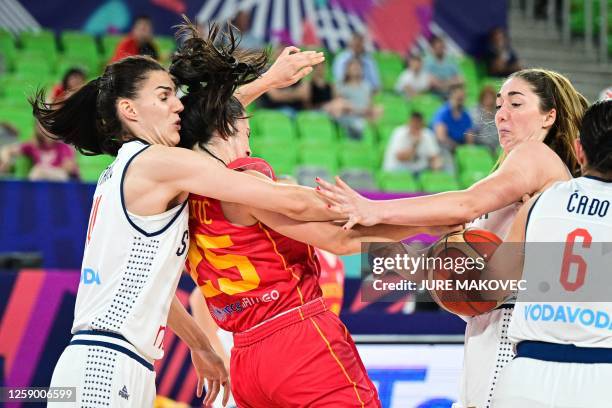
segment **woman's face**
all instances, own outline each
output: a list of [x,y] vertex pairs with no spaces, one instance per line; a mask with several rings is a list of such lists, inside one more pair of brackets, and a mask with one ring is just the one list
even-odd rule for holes
[[179,113],[183,110],[183,106],[176,94],[176,87],[169,74],[164,71],[151,71],[148,76],[143,82],[142,86],[135,99],[119,101],[119,109],[128,123],[129,128],[131,123],[137,128],[132,130],[137,136],[144,137],[153,143],[169,146],[176,146],[180,140],[179,132],[180,128],[180,120]]
[[236,133],[228,138],[227,140],[230,145],[232,152],[233,157],[231,161],[241,158],[249,157],[251,155],[250,142],[250,129],[249,122],[248,118],[242,118],[238,119],[235,125]]
[[500,144],[506,153],[510,152],[514,147],[524,141],[529,140],[543,141],[556,118],[556,109],[546,112],[540,112],[540,99],[532,90],[528,82],[520,78],[515,77],[506,81],[501,88],[496,100],[496,109],[495,120]]

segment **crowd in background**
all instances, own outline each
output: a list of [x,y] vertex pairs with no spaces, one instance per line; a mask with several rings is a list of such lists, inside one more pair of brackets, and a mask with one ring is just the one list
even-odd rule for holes
[[[395,81],[394,92],[408,101],[422,95],[434,95],[445,101],[430,120],[414,106],[404,123],[391,131],[383,156],[381,167],[386,172],[408,172],[416,175],[425,170],[441,170],[452,174],[455,170],[453,159],[455,148],[465,144],[477,144],[485,146],[495,155],[499,146],[494,122],[496,89],[489,85],[482,86],[476,105],[469,109],[466,105],[466,81],[454,55],[449,55],[446,39],[433,35],[426,50],[413,50],[406,55],[405,68]],[[360,140],[369,125],[378,121],[383,114],[383,107],[375,102],[377,94],[383,92],[379,70],[366,34],[356,33],[351,39],[347,48],[341,51],[331,60],[317,66],[309,77],[287,88],[271,90],[257,101],[258,107],[278,110],[291,117],[304,110],[314,110],[326,113],[338,126],[346,138]],[[0,174],[9,172],[15,159],[20,156],[27,157],[32,166],[28,177],[33,180],[67,180],[80,178],[73,149],[44,135],[36,128],[30,141],[17,143],[16,129],[8,123],[0,123]],[[480,62],[488,76],[503,78],[522,68],[503,28],[495,28],[490,32],[488,47]],[[152,20],[146,16],[135,17],[131,30],[116,46],[109,63],[131,55],[147,55],[160,60],[160,53],[156,45]],[[49,96],[49,102],[57,102],[84,83],[88,75],[81,68],[71,67],[65,72],[61,81],[54,86]],[[254,37],[250,30],[248,13],[241,11],[235,17],[233,23],[242,35],[242,46],[253,48],[266,46],[262,39]],[[286,44],[280,39],[272,53],[273,60]]]

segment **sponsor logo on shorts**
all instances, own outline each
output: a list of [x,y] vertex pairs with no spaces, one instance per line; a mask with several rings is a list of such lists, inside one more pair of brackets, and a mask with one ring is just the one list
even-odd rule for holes
[[129,394],[127,389],[125,385],[124,385],[122,389],[118,393],[120,397],[124,398],[126,400],[130,399],[129,398]]
[[228,304],[221,308],[213,306],[211,308],[212,313],[216,320],[221,321],[225,321],[233,314],[240,313],[249,308],[255,306],[260,303],[266,303],[275,301],[279,299],[280,295],[277,290],[273,290],[266,293],[259,297],[246,297],[239,301]]
[[100,285],[101,283],[99,275],[99,273],[90,268],[85,268],[82,272],[80,279],[81,283],[85,285],[89,285],[93,284]]

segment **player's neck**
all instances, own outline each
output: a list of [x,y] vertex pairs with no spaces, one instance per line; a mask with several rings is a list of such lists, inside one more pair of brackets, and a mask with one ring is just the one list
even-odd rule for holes
[[219,144],[215,143],[209,143],[206,147],[207,153],[211,155],[218,160],[226,165],[230,163],[235,159],[232,154],[230,147],[227,143],[223,143]]
[[612,173],[608,172],[609,173],[605,173],[590,169],[583,169],[582,176],[589,176],[600,179],[605,180],[612,181]]

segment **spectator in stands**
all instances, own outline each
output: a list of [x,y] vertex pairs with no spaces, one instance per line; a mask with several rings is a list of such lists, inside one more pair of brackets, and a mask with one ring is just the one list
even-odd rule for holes
[[304,104],[305,108],[310,109],[320,110],[324,111],[334,118],[338,118],[350,110],[350,103],[345,99],[337,95],[337,92],[333,84],[328,81],[326,77],[326,63],[324,62],[315,66],[311,78],[309,82],[303,81],[303,85],[305,89],[305,95]]
[[159,61],[159,54],[153,39],[154,34],[152,21],[150,17],[142,15],[137,17],[134,21],[131,31],[118,45],[110,62],[114,62],[131,55],[147,55]]
[[499,146],[498,134],[494,119],[496,111],[496,90],[487,84],[480,92],[478,104],[471,113],[471,117],[473,121],[474,143],[484,145],[490,148],[492,152],[495,152]]
[[55,85],[52,91],[51,96],[52,101],[55,102],[59,101],[67,97],[86,83],[86,76],[85,72],[81,69],[76,67],[72,67],[65,73],[60,84]]
[[602,90],[599,95],[599,100],[603,100],[612,99],[612,85],[611,87],[607,87],[607,88]]
[[348,101],[348,108],[345,113],[338,120],[339,124],[346,130],[350,138],[357,139],[361,139],[368,121],[374,121],[380,117],[382,113],[381,107],[373,105],[372,100],[373,90],[371,84],[365,80],[364,73],[361,61],[357,59],[353,59],[348,62],[345,74],[341,82],[337,85],[338,95]]
[[251,14],[245,10],[240,10],[236,15],[232,23],[240,31],[241,37],[240,46],[246,48],[263,48],[265,45],[264,40],[254,35],[253,31],[251,29]]
[[505,77],[521,69],[521,65],[516,54],[510,45],[506,32],[501,27],[497,27],[490,32],[489,37],[489,42],[485,57],[485,61],[487,68],[488,76]]
[[449,99],[436,113],[432,121],[432,126],[441,149],[444,165],[444,170],[450,173],[454,173],[453,160],[453,154],[456,146],[462,144],[474,142],[474,136],[472,132],[473,122],[465,108],[465,91],[463,85],[457,84],[449,88]]
[[445,98],[448,96],[450,88],[456,85],[463,83],[459,68],[456,62],[446,54],[446,44],[442,38],[435,36],[430,40],[431,52],[424,59],[425,70],[430,76],[430,90],[435,93]]
[[376,63],[372,56],[366,52],[365,43],[365,37],[361,34],[355,33],[351,39],[350,48],[341,52],[335,57],[332,68],[334,79],[336,83],[343,82],[347,72],[350,61],[357,59],[361,64],[365,80],[370,86],[372,91],[375,92],[380,89],[380,80],[378,68]]
[[404,95],[408,99],[420,94],[428,91],[430,87],[430,75],[423,67],[423,62],[421,56],[416,54],[409,55],[408,64],[408,68],[401,73],[396,83],[395,88],[396,92]]
[[75,152],[73,148],[63,143],[50,138],[46,136],[37,128],[35,132],[35,136],[33,140],[29,142],[13,144],[5,147],[0,151],[0,172],[5,171],[11,167],[15,158],[21,155],[30,159],[32,166],[28,178],[32,180],[65,181],[71,179],[78,179],[79,175],[75,157]]
[[440,148],[433,132],[424,126],[424,122],[422,114],[418,112],[413,112],[410,117],[408,123],[395,129],[392,134],[386,150],[383,165],[383,170],[388,171],[408,171],[414,173],[418,173],[427,169],[437,170],[442,168],[442,159],[440,155]]

